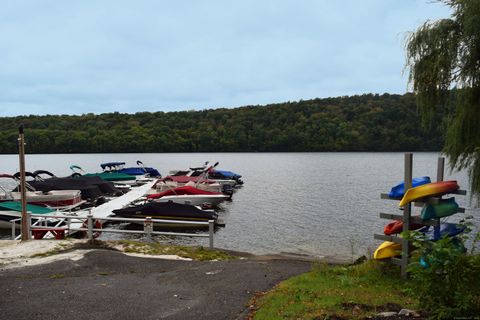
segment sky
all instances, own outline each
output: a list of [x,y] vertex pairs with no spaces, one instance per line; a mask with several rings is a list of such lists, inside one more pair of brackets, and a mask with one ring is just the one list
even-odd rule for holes
[[426,0],[196,0],[171,1],[157,0],[85,0],[79,1],[27,0],[4,1],[0,2],[0,117],[18,115],[106,113],[115,111],[126,113],[226,108],[369,93],[405,93],[407,89],[407,74],[403,72],[405,61],[404,39],[407,31],[415,31],[424,21],[450,17],[450,9],[442,4]]

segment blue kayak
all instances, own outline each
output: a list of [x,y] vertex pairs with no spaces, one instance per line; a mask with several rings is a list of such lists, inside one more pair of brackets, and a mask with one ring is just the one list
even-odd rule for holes
[[[388,195],[390,199],[400,199],[404,196],[405,190],[404,182],[401,182],[401,183],[397,185],[392,188]],[[430,177],[426,176],[422,177],[414,178],[412,180],[412,188],[420,186],[426,184],[431,183]]]
[[419,230],[418,231],[425,234],[426,238],[431,241],[436,241],[446,236],[450,237],[454,237],[459,234],[463,232],[465,230],[465,226],[460,226],[456,224],[452,223],[442,223],[439,228],[439,232],[435,232],[435,228],[432,226],[427,226]]

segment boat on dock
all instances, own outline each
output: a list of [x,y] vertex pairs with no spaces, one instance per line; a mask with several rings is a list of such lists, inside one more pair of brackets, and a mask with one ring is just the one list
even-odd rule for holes
[[130,185],[134,185],[138,184],[137,178],[136,176],[119,172],[110,171],[106,171],[94,173],[87,173],[80,167],[76,165],[71,165],[70,168],[73,171],[72,176],[75,177],[98,177],[105,181],[111,182],[115,184]]
[[[22,217],[22,207],[21,202],[15,201],[5,201],[0,203],[0,229],[11,229],[12,225],[11,220],[18,219]],[[31,204],[27,204],[27,212],[32,214],[47,215],[55,214],[55,210],[48,208]],[[39,218],[32,218],[30,223],[34,224]],[[16,229],[20,229],[20,223],[16,223],[15,226]]]
[[[26,183],[26,203],[47,207],[54,209],[72,209],[85,203],[86,201],[82,199],[80,190],[55,190],[41,191],[36,189],[28,183]],[[4,178],[11,179],[16,184],[16,188],[9,191],[0,185],[0,202],[9,201],[21,201],[21,193],[18,179],[14,175],[4,174],[0,174],[0,178]]]
[[[180,228],[178,229],[188,228],[201,229],[207,227],[208,229],[208,225],[200,226],[195,222],[207,222],[210,220],[218,221],[218,215],[212,210],[203,210],[195,206],[171,202],[159,202],[151,201],[144,204],[130,206],[121,209],[113,210],[115,216],[127,218],[138,218],[145,219],[149,217],[153,219],[170,220],[173,222],[168,222],[154,223],[154,227],[161,228]],[[184,223],[176,223],[181,220]]]
[[231,198],[232,197],[218,192],[212,192],[203,190],[190,186],[185,186],[167,190],[159,193],[147,195],[147,199],[149,199],[158,202],[171,202],[194,205],[195,206],[202,206],[206,204],[214,206],[218,205],[222,202]]
[[154,178],[161,178],[161,174],[158,170],[152,167],[147,167],[139,160],[136,161],[138,167],[124,167],[126,163],[124,162],[112,162],[102,163],[100,166],[104,171],[117,172],[135,176],[139,176],[143,177],[144,176]]
[[[32,173],[27,172],[26,175],[34,179],[26,182],[35,189],[44,192],[49,192],[55,190],[79,190],[81,194],[81,198],[87,201],[87,205],[95,205],[99,202],[104,202],[106,197],[117,196],[124,193],[115,187],[113,183],[103,180],[98,177],[57,177],[48,171],[42,170],[38,170]],[[17,173],[13,176],[17,177],[19,174]]]

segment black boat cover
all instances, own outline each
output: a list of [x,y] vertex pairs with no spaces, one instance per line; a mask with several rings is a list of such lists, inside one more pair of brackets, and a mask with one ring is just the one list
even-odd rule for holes
[[73,178],[51,178],[43,181],[27,181],[31,186],[37,190],[41,191],[46,192],[53,190],[80,190],[81,192],[82,199],[89,200],[96,199],[105,195],[98,186],[91,184],[84,180]]
[[171,217],[180,219],[185,218],[190,218],[210,220],[217,220],[218,215],[215,212],[203,210],[191,205],[182,204],[171,202],[156,202],[152,201],[145,204],[115,210],[111,211],[116,215],[124,217],[132,217],[142,218],[147,216],[152,218]]

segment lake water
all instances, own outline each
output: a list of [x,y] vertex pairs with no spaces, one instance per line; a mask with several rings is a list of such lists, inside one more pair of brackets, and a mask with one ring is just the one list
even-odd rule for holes
[[[70,174],[69,166],[75,163],[89,172],[100,171],[99,163],[111,161],[125,161],[129,165],[135,165],[135,160],[141,160],[145,165],[155,167],[165,176],[169,170],[201,165],[205,161],[220,162],[218,168],[230,170],[242,174],[245,185],[234,194],[233,201],[222,205],[224,209],[220,215],[227,225],[215,234],[215,246],[223,248],[261,254],[288,253],[335,257],[345,259],[364,254],[375,249],[381,241],[373,239],[373,233],[382,233],[383,227],[388,221],[379,218],[379,212],[400,213],[397,201],[380,200],[380,193],[388,192],[392,186],[403,180],[404,153],[399,153],[178,153],[174,154],[78,154],[26,155],[27,172],[45,168],[59,176]],[[435,180],[438,153],[414,153],[413,177],[427,175]],[[467,208],[466,213],[454,215],[449,221],[456,221],[468,215],[474,215],[475,224],[480,225],[480,209],[471,207],[468,195],[456,197],[461,206]],[[14,155],[0,155],[0,169],[6,173],[18,172],[18,157]],[[446,169],[445,180],[456,179],[462,188],[468,190],[468,178],[466,172],[450,173]],[[178,238],[166,241],[185,244],[206,244],[205,239]],[[104,239],[117,238],[121,236],[103,234]]]

